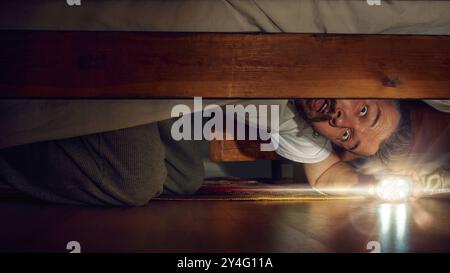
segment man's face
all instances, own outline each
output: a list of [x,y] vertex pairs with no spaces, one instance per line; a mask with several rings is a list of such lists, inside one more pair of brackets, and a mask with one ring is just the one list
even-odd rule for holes
[[378,151],[380,144],[394,132],[399,123],[400,117],[400,113],[394,101],[386,100],[363,100],[337,99],[303,99],[296,101],[307,119],[316,131],[323,136],[329,139],[335,144],[344,148],[349,151],[362,156],[367,156],[372,155]]

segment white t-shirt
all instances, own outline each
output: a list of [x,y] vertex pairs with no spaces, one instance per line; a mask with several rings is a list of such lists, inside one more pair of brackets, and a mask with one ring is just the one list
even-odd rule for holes
[[[278,147],[276,151],[279,155],[290,160],[302,163],[317,163],[327,158],[330,154],[332,149],[330,141],[323,137],[314,134],[314,130],[308,125],[300,115],[292,101],[288,101],[288,105],[280,115],[279,136]],[[450,100],[424,100],[424,102],[439,111],[446,112],[450,112]],[[272,137],[272,141],[276,141],[276,138]]]
[[[272,131],[272,142],[277,142],[278,146],[276,153],[283,157],[293,161],[304,163],[317,163],[327,158],[331,152],[332,148],[330,142],[325,138],[314,133],[314,130],[305,121],[300,115],[292,101],[288,101],[287,105],[280,114],[279,132]],[[276,137],[273,137],[277,132],[278,134],[278,142]]]

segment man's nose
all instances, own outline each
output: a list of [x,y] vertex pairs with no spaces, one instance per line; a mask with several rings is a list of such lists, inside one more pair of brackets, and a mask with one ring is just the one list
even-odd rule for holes
[[344,116],[345,115],[343,110],[341,109],[336,109],[336,110],[332,115],[330,121],[330,125],[334,127],[344,127],[346,123],[346,120]]
[[341,109],[336,109],[336,110],[330,121],[330,125],[334,127],[341,128],[351,128],[355,131],[360,133],[364,133],[368,129],[366,125],[363,124],[358,116],[351,113],[352,112],[347,112]]
[[352,115],[350,115],[343,110],[338,108],[332,116],[331,120],[330,121],[330,125],[334,127],[349,128],[353,128],[358,126],[357,123],[357,119],[352,117]]

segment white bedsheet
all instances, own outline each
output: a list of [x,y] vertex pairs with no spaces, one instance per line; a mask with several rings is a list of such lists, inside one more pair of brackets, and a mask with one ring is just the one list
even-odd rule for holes
[[[382,6],[369,6],[364,0],[352,1],[335,0],[327,1],[299,0],[274,1],[270,0],[245,1],[241,0],[217,1],[161,1],[115,0],[105,1],[81,0],[81,6],[68,6],[65,0],[41,1],[26,1],[8,0],[1,3],[0,14],[0,29],[84,30],[164,31],[233,32],[254,32],[349,33],[441,34],[450,35],[450,1],[382,1]],[[0,100],[0,148],[40,141],[69,137],[98,132],[124,128],[168,118],[174,101],[122,100],[26,100],[22,101]]]

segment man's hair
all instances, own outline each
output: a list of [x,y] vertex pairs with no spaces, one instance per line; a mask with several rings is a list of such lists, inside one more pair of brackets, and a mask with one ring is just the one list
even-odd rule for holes
[[363,172],[367,172],[367,169],[374,166],[385,168],[389,168],[393,165],[405,163],[410,156],[412,140],[411,126],[410,113],[409,108],[401,103],[397,102],[396,105],[400,113],[400,120],[394,132],[385,140],[381,143],[377,152],[373,156],[359,158],[350,162],[355,168]]

